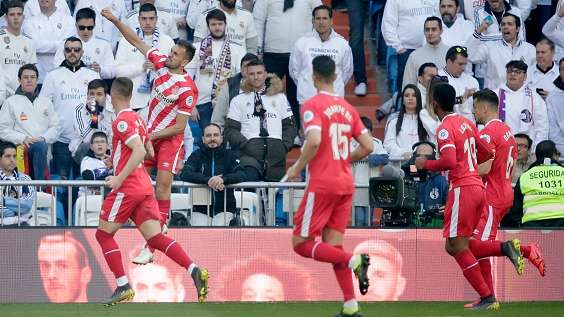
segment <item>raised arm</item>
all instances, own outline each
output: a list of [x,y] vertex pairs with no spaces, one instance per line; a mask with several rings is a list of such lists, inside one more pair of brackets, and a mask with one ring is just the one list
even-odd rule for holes
[[142,39],[137,36],[137,35],[131,28],[121,21],[115,16],[113,14],[110,9],[104,9],[101,11],[101,15],[114,24],[118,29],[123,36],[131,45],[135,47],[145,56],[148,51],[149,51],[151,47],[144,43]]

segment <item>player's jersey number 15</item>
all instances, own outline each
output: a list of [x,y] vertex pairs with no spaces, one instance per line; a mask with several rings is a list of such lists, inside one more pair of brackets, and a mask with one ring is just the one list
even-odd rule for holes
[[335,160],[347,160],[349,156],[349,139],[347,135],[351,130],[351,126],[348,124],[336,123],[332,123],[329,128],[329,135],[331,139],[333,158]]

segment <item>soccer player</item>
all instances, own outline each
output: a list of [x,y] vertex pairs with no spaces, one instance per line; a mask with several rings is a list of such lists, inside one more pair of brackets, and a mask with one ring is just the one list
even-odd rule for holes
[[[475,93],[473,97],[473,112],[477,123],[485,125],[480,132],[480,137],[490,149],[495,152],[495,157],[479,165],[478,170],[479,174],[483,176],[486,192],[486,202],[478,226],[474,232],[474,238],[483,241],[496,239],[498,227],[502,219],[513,204],[512,174],[514,163],[517,158],[517,144],[508,126],[499,119],[498,110],[499,101],[497,95],[488,88]],[[538,269],[541,276],[545,276],[545,266],[538,244],[521,245],[521,252]],[[489,257],[477,258],[481,272],[490,290],[494,291],[490,260]],[[477,302],[464,306],[470,309]]]
[[499,309],[499,305],[492,291],[484,279],[476,258],[495,256],[507,256],[515,267],[519,275],[523,274],[524,262],[520,249],[520,241],[516,239],[505,242],[470,239],[478,223],[486,201],[483,183],[478,173],[478,163],[482,163],[492,158],[494,154],[484,143],[480,138],[476,127],[470,120],[453,112],[456,96],[454,88],[446,83],[441,83],[434,88],[432,106],[441,122],[437,130],[437,142],[440,153],[440,160],[429,160],[425,157],[417,157],[415,162],[416,168],[436,171],[449,171],[449,191],[445,208],[443,234],[446,239],[445,249],[456,261],[462,270],[464,276],[480,296],[480,302],[472,306],[473,309],[488,309],[495,310]]
[[[169,214],[171,189],[173,177],[179,170],[180,162],[184,157],[183,139],[187,121],[197,101],[198,91],[190,75],[183,69],[193,58],[195,51],[194,47],[186,41],[180,40],[171,50],[168,56],[149,46],[131,29],[112,14],[110,10],[102,10],[102,15],[114,24],[130,44],[138,49],[154,65],[155,77],[149,103],[148,130],[150,138],[154,145],[155,156],[145,161],[145,166],[149,168],[157,167],[156,188],[156,196],[159,207],[161,226],[166,233],[166,224]],[[143,249],[137,258],[132,261],[137,264],[145,264],[153,261],[153,249],[149,247]]]
[[[361,121],[358,112],[347,102],[338,96],[333,84],[336,78],[334,61],[330,57],[321,55],[313,59],[313,78],[318,94],[305,102],[302,108],[302,115],[305,137],[302,153],[296,163],[287,170],[288,179],[293,180],[299,179],[300,172],[308,165],[307,189],[294,219],[295,224],[292,241],[295,252],[302,256],[319,261],[333,264],[335,275],[344,295],[344,305],[338,316],[362,317],[355,296],[352,275],[353,270],[358,279],[361,294],[366,294],[369,287],[367,273],[370,259],[367,254],[354,255],[344,250],[342,245],[343,237],[352,207],[354,188],[350,164],[367,156],[373,149],[372,137]],[[349,152],[349,144],[353,138],[360,144],[355,151]],[[318,235],[322,235],[322,241],[314,240]]]
[[116,278],[117,288],[106,305],[114,305],[120,302],[133,299],[134,293],[125,274],[120,249],[115,240],[114,236],[124,222],[129,219],[133,220],[149,246],[162,252],[178,264],[186,269],[193,279],[197,291],[198,299],[201,303],[206,300],[208,289],[208,271],[197,266],[175,240],[162,234],[157,202],[154,195],[150,178],[142,163],[147,152],[146,148],[151,148],[147,129],[144,123],[140,118],[130,107],[133,85],[132,81],[127,78],[121,77],[114,80],[111,90],[112,103],[118,115],[112,124],[113,133],[112,146],[112,158],[115,176],[106,177],[106,185],[112,189],[103,203],[99,221],[99,226],[95,236],[100,245],[107,263]]

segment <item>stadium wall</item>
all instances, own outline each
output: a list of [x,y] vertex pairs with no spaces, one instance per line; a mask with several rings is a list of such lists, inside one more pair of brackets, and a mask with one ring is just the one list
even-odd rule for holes
[[[291,229],[244,228],[239,229],[192,228],[188,229],[170,229],[169,234],[188,250],[191,257],[210,270],[210,301],[337,301],[342,299],[330,265],[318,263],[295,255],[291,248]],[[94,237],[95,229],[78,228],[68,229],[51,228],[9,229],[0,230],[0,303],[29,302],[100,302],[107,299],[115,286],[114,278],[107,268],[98,245]],[[371,292],[360,299],[370,301],[386,300],[417,301],[473,300],[476,296],[464,280],[454,260],[445,253],[442,231],[429,229],[353,229],[348,231],[345,245],[346,249],[372,253]],[[492,261],[497,297],[503,301],[564,300],[564,264],[564,231],[513,230],[499,232],[499,238],[503,240],[517,237],[525,243],[538,242],[542,247],[547,267],[547,276],[542,278],[529,262],[523,276],[519,277],[509,262],[502,257]],[[195,291],[185,271],[159,253],[153,265],[137,266],[128,263],[143,244],[142,236],[134,229],[127,228],[116,234],[130,282],[136,290],[136,301],[195,301]]]

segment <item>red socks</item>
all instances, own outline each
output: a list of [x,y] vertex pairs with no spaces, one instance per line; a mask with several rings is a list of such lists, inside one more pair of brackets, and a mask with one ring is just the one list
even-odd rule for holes
[[482,241],[474,239],[469,239],[469,248],[471,252],[475,257],[475,258],[480,259],[485,257],[496,256],[503,256],[501,245],[502,245],[502,242],[494,240]]
[[160,222],[161,228],[167,221],[169,216],[170,204],[170,200],[157,200],[158,205],[159,209],[160,217]]
[[183,267],[187,269],[193,262],[179,244],[173,239],[161,233],[159,233],[147,241],[147,244],[154,249],[158,249],[178,264]]
[[528,259],[530,257],[531,247],[530,245],[521,245],[520,250],[524,257]]
[[[348,266],[348,264],[344,263],[337,264],[333,264],[333,269],[337,280],[343,293],[344,297],[344,303],[352,299],[355,299],[354,286],[353,284],[352,271]],[[342,246],[336,246],[334,247],[340,250],[344,250]]]
[[330,263],[335,264],[342,264],[348,267],[348,264],[352,256],[352,254],[344,251],[329,244],[322,242],[318,242],[311,240],[302,242],[294,247],[294,251],[304,257],[308,258],[312,258],[317,261]]
[[125,273],[122,261],[121,252],[118,245],[114,239],[113,235],[98,229],[95,235],[96,239],[101,247],[103,253],[106,261],[110,269],[113,273],[116,279],[125,276]]
[[491,265],[491,261],[490,258],[483,258],[478,261],[480,269],[481,272],[485,282],[493,294],[494,294],[493,281]]
[[490,289],[484,280],[483,276],[475,256],[474,256],[470,250],[466,249],[453,256],[454,258],[459,265],[462,270],[464,276],[475,290],[477,291],[481,298],[484,298],[493,294]]

